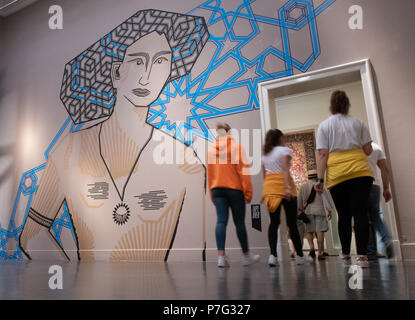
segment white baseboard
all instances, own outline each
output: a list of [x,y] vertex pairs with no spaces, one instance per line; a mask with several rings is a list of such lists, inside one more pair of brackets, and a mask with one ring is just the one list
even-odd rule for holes
[[402,243],[400,246],[401,256],[404,261],[409,260],[415,260],[415,243]]
[[[177,261],[198,262],[203,261],[203,249],[171,249],[169,256],[168,261]],[[399,240],[393,240],[393,244],[395,255],[394,261],[411,260],[415,260],[415,243],[405,243],[401,244]],[[288,241],[283,243],[279,242],[278,245],[278,261],[289,261],[290,259],[289,255],[290,251]],[[235,261],[240,260],[242,253],[240,248],[226,248],[226,253],[230,260]],[[256,254],[259,254],[263,257],[267,258],[269,254],[269,246],[265,247],[251,247],[250,251]],[[217,257],[217,248],[207,248],[205,251],[205,255],[206,261],[216,261]],[[45,251],[37,250],[39,252],[43,253],[41,260],[47,260],[51,259],[55,260],[59,251],[53,252],[50,250]],[[105,250],[97,250],[95,253],[96,261],[101,261],[105,259],[100,258],[100,253],[106,253]],[[14,252],[11,251],[6,253],[12,254]],[[75,256],[76,252],[72,254]]]

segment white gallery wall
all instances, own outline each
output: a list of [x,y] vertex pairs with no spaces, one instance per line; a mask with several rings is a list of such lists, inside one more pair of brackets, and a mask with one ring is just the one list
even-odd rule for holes
[[367,115],[364,100],[361,82],[350,83],[306,92],[300,94],[287,96],[275,99],[273,103],[275,110],[275,122],[278,128],[284,132],[290,132],[311,129],[316,129],[320,123],[331,115],[329,111],[330,97],[333,91],[337,90],[341,90],[345,91],[349,98],[351,104],[350,115],[362,120],[368,126]]

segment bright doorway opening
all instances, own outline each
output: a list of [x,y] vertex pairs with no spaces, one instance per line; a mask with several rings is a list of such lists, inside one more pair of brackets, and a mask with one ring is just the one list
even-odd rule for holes
[[[355,62],[280,79],[263,82],[258,85],[259,97],[261,105],[261,120],[263,139],[268,130],[276,128],[281,130],[287,135],[288,145],[294,150],[292,175],[298,186],[307,180],[307,169],[312,169],[316,159],[315,144],[315,137],[318,124],[330,116],[329,101],[331,93],[336,89],[344,90],[350,98],[351,105],[350,114],[355,117],[361,119],[369,128],[373,140],[385,150],[382,135],[372,75],[371,65],[369,59]],[[383,219],[391,234],[394,246],[396,259],[401,260],[401,253],[394,209],[392,201],[386,204],[382,198],[382,205]],[[329,224],[329,230],[326,234],[326,249],[330,255],[336,255],[340,252],[341,248],[337,230],[337,214],[334,214]],[[281,219],[278,249],[281,260],[289,259],[289,249],[285,219]],[[308,245],[304,240],[304,248],[307,249]],[[355,249],[353,238],[352,253]]]

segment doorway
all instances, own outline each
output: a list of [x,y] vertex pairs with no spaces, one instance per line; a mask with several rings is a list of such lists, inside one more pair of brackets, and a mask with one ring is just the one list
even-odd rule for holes
[[[305,142],[305,138],[310,140],[309,134],[315,137],[318,124],[330,116],[329,109],[329,101],[331,93],[337,89],[345,90],[348,95],[351,103],[350,114],[355,117],[361,119],[369,128],[373,140],[385,151],[373,82],[371,66],[369,59],[363,60],[280,79],[263,82],[258,85],[258,91],[261,108],[261,121],[263,140],[268,129],[279,128],[289,137],[295,136],[294,140],[296,144],[290,147],[298,148],[295,153],[300,157],[304,154],[304,159],[295,163],[295,169],[299,172],[291,172],[299,184],[304,177],[304,171],[312,165],[316,153],[314,145]],[[382,198],[382,209],[384,221],[393,239],[395,259],[401,260],[401,253],[394,209],[392,200],[386,204]],[[337,214],[333,214],[333,217],[329,224],[329,230],[326,234],[326,249],[330,255],[337,255],[341,248],[337,230]],[[281,223],[278,248],[281,260],[289,260],[289,250],[286,225]],[[354,240],[353,238],[352,254],[354,250]],[[303,247],[307,249],[308,243]]]

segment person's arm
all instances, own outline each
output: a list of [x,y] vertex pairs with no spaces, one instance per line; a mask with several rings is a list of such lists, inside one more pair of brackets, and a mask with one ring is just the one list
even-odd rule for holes
[[369,130],[365,124],[360,120],[359,120],[361,124],[361,138],[362,148],[366,155],[369,156],[370,156],[373,151],[372,144],[372,139]]
[[244,150],[242,146],[239,145],[239,160],[237,164],[236,163],[237,169],[238,175],[239,175],[245,198],[246,202],[250,203],[252,199],[252,195],[253,191],[250,174],[250,168],[248,159]]
[[367,156],[370,156],[373,151],[373,149],[371,143],[372,142],[367,142],[369,143],[364,144],[362,148],[364,152]]
[[209,193],[210,199],[213,203],[213,199],[212,194],[210,187],[212,178],[211,174],[212,176],[211,169],[211,165],[209,164],[206,165],[207,173],[206,172],[207,180],[207,188]]
[[377,164],[380,169],[383,186],[383,195],[386,203],[390,201],[392,197],[390,189],[390,183],[389,172],[387,164],[386,159],[380,159]]
[[298,193],[298,205],[297,203],[298,209],[298,213],[302,212],[304,209],[304,191],[306,189],[306,185],[302,185]]
[[290,181],[289,162],[290,164],[291,157],[290,155],[286,155],[281,158],[281,162],[282,172],[284,180],[285,190],[285,196],[287,199],[291,199],[293,195],[292,192],[292,190]]
[[[329,153],[328,149],[319,149],[318,151],[317,164],[317,171],[318,179],[323,179],[324,181],[328,158],[329,157]],[[324,184],[323,182],[320,182],[315,185],[315,190],[320,194],[323,192]]]
[[206,187],[208,191],[210,199],[213,203],[213,199],[211,190],[210,186],[212,185],[214,165],[216,165],[216,154],[214,153],[214,149],[212,149],[207,152],[206,161],[206,179],[207,185]]
[[[265,179],[266,173],[265,168],[262,164],[262,167],[263,179]],[[264,195],[263,197],[262,195],[260,203],[263,203],[264,199]]]
[[[316,148],[318,152],[317,157],[317,175],[318,179],[322,179],[324,181],[328,158],[329,156],[329,136],[327,132],[327,126],[324,122],[319,125],[317,132],[316,141]],[[315,184],[315,190],[320,194],[322,193],[324,186],[324,182]]]

